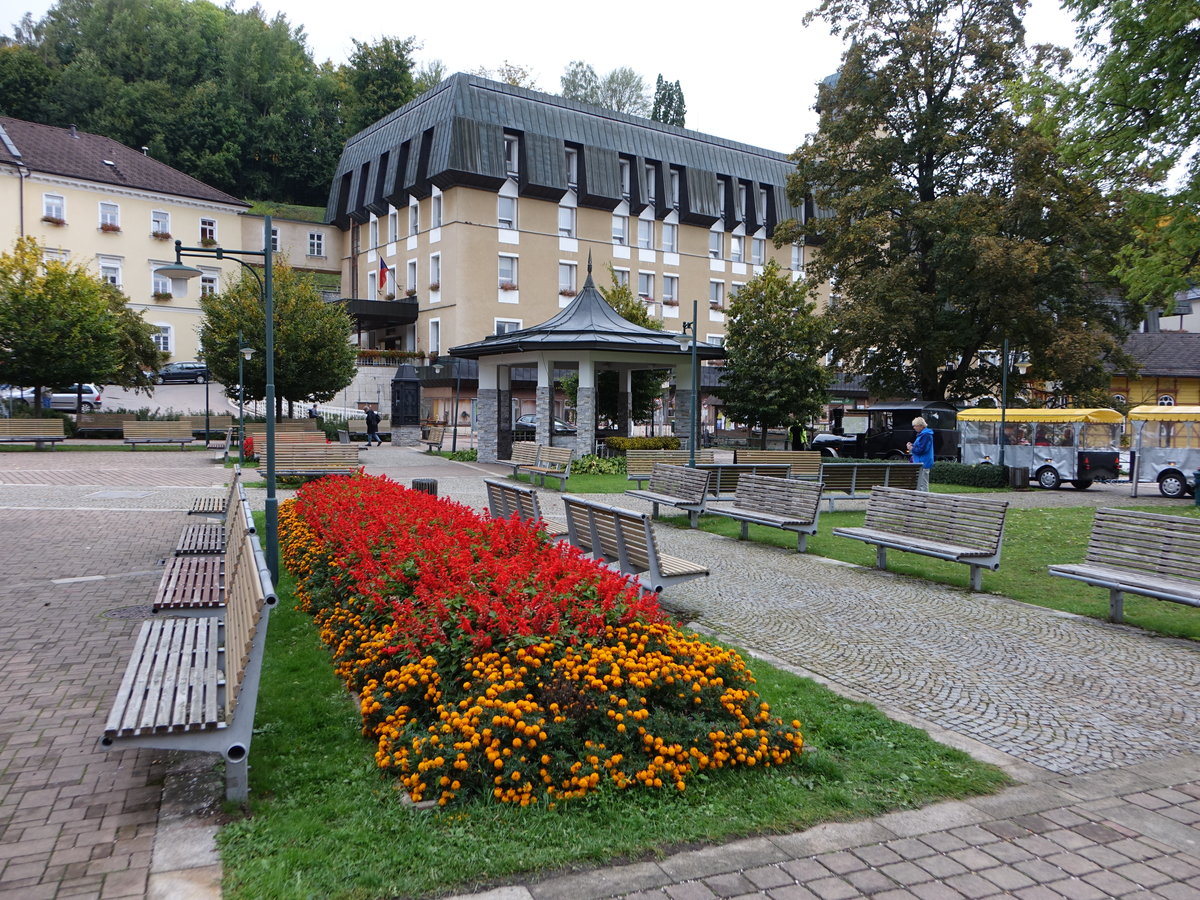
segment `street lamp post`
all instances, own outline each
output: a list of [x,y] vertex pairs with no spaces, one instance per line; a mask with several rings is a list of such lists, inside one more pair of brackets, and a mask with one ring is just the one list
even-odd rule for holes
[[[682,323],[682,333],[679,340],[686,346],[690,345],[691,365],[691,394],[689,449],[689,466],[695,467],[695,457],[696,445],[698,441],[699,391],[698,356],[698,301],[693,300],[693,321]],[[686,340],[690,329],[690,341]]]
[[252,357],[255,350],[244,342],[241,331],[239,331],[239,358],[238,362],[239,372],[238,390],[239,394],[239,435],[238,439],[239,453],[239,465],[244,464],[244,442],[245,438],[244,415],[244,363]]
[[[278,523],[278,501],[276,495],[275,456],[275,406],[274,353],[272,218],[264,215],[263,250],[232,250],[219,247],[184,247],[179,239],[175,243],[176,260],[174,265],[156,268],[158,274],[175,279],[191,279],[202,275],[201,270],[182,264],[182,258],[232,259],[252,274],[259,283],[263,296],[265,327],[265,404],[267,409],[266,450],[267,469],[266,473],[267,495],[265,504],[266,520],[265,552],[267,564],[274,582],[278,583],[279,569]],[[263,262],[263,276],[241,257],[261,258]]]
[[1006,420],[1006,411],[1008,399],[1008,392],[1007,388],[1009,364],[1008,347],[1008,339],[1004,338],[1002,346],[1001,401],[1001,425],[999,459],[999,465],[1002,469],[1005,465],[1005,447],[1007,443]]
[[211,375],[206,362],[205,371],[205,447],[208,448],[210,441],[210,416],[211,406],[209,396],[209,387],[211,379]]

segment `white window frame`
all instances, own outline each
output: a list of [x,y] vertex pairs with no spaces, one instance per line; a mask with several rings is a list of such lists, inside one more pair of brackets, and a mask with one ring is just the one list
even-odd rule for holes
[[432,318],[429,323],[428,335],[429,343],[429,352],[434,353],[441,353],[441,345],[440,318]]
[[802,273],[804,272],[804,261],[803,246],[798,242],[793,242],[791,246],[791,270]]
[[654,204],[656,200],[656,165],[649,163],[644,166],[645,190],[645,199],[647,203]]
[[388,215],[388,225],[389,243],[395,243],[399,237],[398,212],[393,208]]
[[676,210],[680,209],[680,173],[675,169],[671,169],[669,176],[672,208]]
[[630,270],[627,268],[621,268],[613,267],[613,274],[616,281],[619,286],[628,286],[630,283]]
[[576,237],[576,233],[577,211],[575,207],[559,205],[558,229],[559,237],[573,239]]
[[514,135],[506,135],[504,137],[505,168],[507,176],[516,180],[519,176],[519,138]]
[[173,294],[173,288],[171,278],[160,274],[156,271],[152,269],[152,293],[158,293]]
[[1163,394],[1158,397],[1157,402],[1157,406],[1176,406],[1176,400],[1174,396],[1170,394]]
[[122,287],[123,279],[123,274],[122,270],[123,258],[119,257],[106,256],[100,255],[98,259],[101,280],[106,282],[118,288]]
[[409,227],[408,236],[413,237],[419,234],[420,226],[419,205],[417,201],[413,200],[409,205]]
[[737,263],[745,263],[744,240],[743,236],[735,234],[731,235],[730,246],[730,261]]
[[206,271],[201,275],[200,282],[200,296],[210,296],[218,293],[219,287],[219,273]]
[[310,231],[308,234],[308,256],[316,258],[325,258],[325,233],[318,231]]
[[704,343],[711,346],[722,347],[725,345],[725,335],[715,335],[711,334],[706,336]]
[[578,184],[578,171],[579,153],[576,149],[570,148],[565,148],[566,178],[568,187],[572,188],[576,188]]
[[631,165],[629,160],[621,159],[619,163],[620,176],[622,197],[627,200],[630,199],[631,191]]
[[151,215],[151,234],[164,234],[170,237],[170,221],[171,217],[170,212],[162,210],[152,210]]
[[520,331],[523,327],[523,320],[519,319],[499,318],[495,318],[494,323],[493,334],[498,335],[510,333],[514,331]]
[[418,284],[418,261],[415,259],[409,259],[406,265],[406,281],[405,288],[406,292],[417,290]]
[[566,261],[559,261],[558,272],[559,289],[560,293],[564,291],[576,292],[578,289],[577,275],[578,267],[577,263]]
[[709,299],[710,307],[717,308],[724,308],[725,302],[725,285],[724,281],[718,280],[710,280]]
[[758,266],[765,265],[766,259],[766,245],[765,238],[757,237],[751,238],[751,264]]
[[368,299],[374,301],[380,299],[378,284],[378,272],[373,268],[367,273],[368,295]]
[[169,354],[173,352],[174,345],[173,336],[173,327],[167,323],[157,323],[152,323],[152,327],[156,330],[152,337],[153,342],[158,350]]
[[519,290],[519,257],[508,254],[498,254],[497,285],[499,286],[508,283],[515,285]]
[[663,275],[662,282],[662,300],[665,302],[669,300],[678,302],[678,276],[670,275]]
[[639,249],[653,249],[654,245],[654,220],[638,218],[638,228],[637,245]]
[[655,273],[651,272],[639,271],[638,276],[638,296],[645,300],[653,300],[655,296],[654,291]]
[[672,223],[664,222],[661,227],[662,243],[662,248],[664,252],[671,253],[678,253],[678,225]]
[[518,207],[517,198],[500,194],[497,199],[497,223],[499,228],[507,230],[516,230],[518,221]]
[[373,216],[369,222],[369,232],[368,249],[376,249],[379,245],[379,220]]
[[65,196],[59,194],[43,193],[43,216],[45,217],[66,220],[66,200]]
[[106,224],[114,227],[119,230],[120,228],[120,208],[119,204],[109,201],[102,201],[98,203],[99,213],[99,225],[102,229]]
[[429,277],[430,291],[435,290],[434,284],[440,285],[436,290],[440,290],[441,276],[441,258],[440,253],[430,254],[429,263]]
[[443,216],[444,202],[442,193],[434,193],[431,197],[431,228],[438,228],[442,226],[443,222]]
[[710,232],[708,254],[710,259],[722,259],[723,247],[724,242],[723,239],[724,233],[719,230],[712,229]]
[[612,244],[620,246],[628,246],[629,238],[628,216],[620,215],[614,213],[612,217]]
[[217,220],[213,218],[202,217],[199,221],[199,230],[201,243],[205,240],[217,241]]

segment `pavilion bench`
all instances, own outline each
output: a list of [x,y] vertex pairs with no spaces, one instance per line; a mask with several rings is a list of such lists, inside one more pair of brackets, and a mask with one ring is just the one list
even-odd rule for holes
[[47,443],[53,451],[56,443],[66,440],[63,420],[58,418],[49,418],[45,419],[0,419],[0,443],[34,443],[37,450],[42,450]]
[[708,575],[710,570],[705,566],[659,552],[651,517],[647,514],[620,508],[566,494],[563,499],[566,512],[569,542],[595,559],[624,574],[636,577],[646,590],[658,593],[668,586]]
[[[631,450],[625,453],[627,480],[635,481],[638,489],[642,488],[644,482],[649,479],[655,463],[659,462],[678,465],[687,465],[691,459],[688,450]],[[698,464],[711,464],[715,462],[713,449],[697,449],[694,460]]]
[[863,527],[833,528],[834,535],[863,541],[877,546],[876,568],[886,569],[886,550],[895,549],[960,563],[970,566],[970,587],[980,591],[982,568],[999,569],[1005,517],[1008,505],[1006,501],[962,495],[939,494],[881,486],[873,489],[869,497]]
[[696,468],[710,472],[712,476],[710,480],[708,493],[709,499],[720,500],[733,499],[736,495],[740,477],[751,474],[782,479],[788,478],[792,468],[785,463],[772,464],[713,463],[698,464]]
[[227,554],[232,556],[227,572],[226,607],[222,615],[159,617],[143,622],[99,742],[102,750],[143,747],[221,753],[225,760],[226,799],[243,802],[248,797],[248,760],[270,609],[278,602],[257,535],[248,532],[233,541]]
[[528,465],[536,465],[539,445],[533,441],[513,441],[511,448],[509,460],[500,460],[499,464],[511,466],[514,479],[521,468]]
[[131,450],[136,450],[138,444],[164,444],[177,443],[182,451],[195,440],[190,420],[165,421],[148,421],[126,420],[123,425],[123,441],[131,446]]
[[515,515],[523,521],[536,525],[552,539],[562,538],[568,531],[565,521],[546,517],[542,514],[537,492],[532,487],[508,481],[485,479],[484,483],[487,490],[489,513],[496,518],[509,518]]
[[820,479],[825,485],[825,495],[828,500],[830,512],[835,510],[834,492],[844,493],[851,499],[859,499],[880,486],[915,490],[921,465],[912,463],[875,461],[877,462],[843,462],[822,464],[820,468]]
[[1115,622],[1123,622],[1123,594],[1131,593],[1192,606],[1200,606],[1200,570],[1196,567],[1200,556],[1200,520],[1189,518],[1121,509],[1101,508],[1096,511],[1084,562],[1049,566],[1050,575],[1078,580],[1090,585],[1109,588],[1110,619]]
[[564,491],[569,475],[574,452],[572,448],[562,447],[554,447],[543,444],[539,444],[535,463],[518,467],[518,472],[529,473],[532,484],[535,478],[544,488],[546,476],[558,479],[560,491]]
[[734,462],[740,464],[787,464],[791,469],[790,477],[817,480],[821,470],[821,454],[817,451],[775,450],[746,449],[739,448],[735,450]]
[[431,453],[435,451],[441,452],[446,430],[444,426],[438,425],[429,427],[425,436],[418,441],[426,447],[426,451]]
[[823,485],[818,482],[756,474],[745,474],[739,479],[733,504],[729,506],[707,506],[707,514],[729,517],[741,524],[740,539],[747,540],[749,524],[754,524],[777,528],[797,533],[797,550],[802,553],[806,551],[808,536],[817,533]]
[[197,498],[193,503],[188,515],[201,515],[211,517],[224,518],[228,510],[232,508],[237,497],[242,473],[240,465],[235,465],[231,482],[224,496],[206,496]]
[[652,504],[651,518],[657,517],[660,504],[673,506],[688,513],[690,527],[697,528],[699,515],[704,511],[708,497],[711,473],[704,469],[655,462],[646,490],[635,489],[625,491],[625,495],[648,501]]
[[359,446],[324,443],[296,443],[284,442],[275,446],[275,473],[277,477],[320,477],[333,474],[342,475],[354,475],[361,467]]

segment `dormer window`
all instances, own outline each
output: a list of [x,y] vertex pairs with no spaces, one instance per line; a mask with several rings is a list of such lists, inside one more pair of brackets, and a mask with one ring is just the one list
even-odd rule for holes
[[622,197],[627,200],[630,198],[631,183],[631,168],[628,160],[620,160],[620,173]]
[[515,179],[519,176],[518,161],[518,152],[519,144],[517,136],[504,136],[504,147],[506,174],[510,177]]
[[651,164],[646,164],[644,173],[645,179],[645,198],[647,203],[654,204],[656,199],[656,175],[655,166]]
[[568,148],[565,151],[566,173],[567,183],[570,188],[577,188],[578,182],[578,159],[579,155],[577,150]]

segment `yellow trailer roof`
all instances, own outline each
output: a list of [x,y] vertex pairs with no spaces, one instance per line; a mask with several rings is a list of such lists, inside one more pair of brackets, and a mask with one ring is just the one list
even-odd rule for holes
[[[1003,414],[1005,420],[1011,422],[1050,422],[1059,423],[1084,422],[1120,424],[1125,418],[1115,410],[1104,408],[1008,408]],[[959,411],[957,415],[958,422],[999,422],[1002,418],[1002,410],[998,408],[973,408]]]
[[1141,405],[1130,410],[1128,417],[1132,420],[1167,421],[1200,421],[1200,406],[1173,406]]

